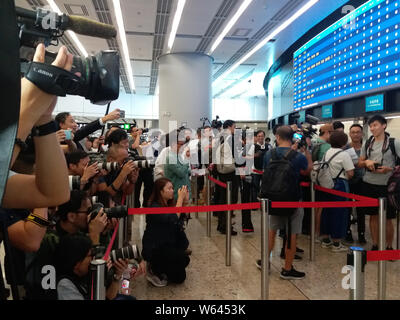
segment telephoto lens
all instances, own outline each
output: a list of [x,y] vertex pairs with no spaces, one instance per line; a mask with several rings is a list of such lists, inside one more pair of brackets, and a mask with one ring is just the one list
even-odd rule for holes
[[81,177],[79,176],[71,176],[70,174],[69,179],[69,186],[71,191],[74,190],[80,190],[80,181]]
[[118,162],[109,162],[103,161],[105,162],[99,162],[98,165],[98,170],[104,169],[105,170],[109,172],[114,172],[119,170],[119,166]]
[[128,210],[127,206],[115,206],[115,207],[103,209],[109,219],[114,218],[123,218],[128,216]]
[[139,168],[152,168],[156,165],[155,164],[147,160],[138,160],[134,161],[133,165]]
[[99,202],[98,197],[99,196],[92,196],[91,199],[92,204],[98,203]]
[[127,260],[133,259],[140,263],[142,260],[142,256],[141,256],[139,248],[135,245],[130,245],[125,247],[113,250],[110,253],[110,257],[113,263],[119,259],[129,259]]

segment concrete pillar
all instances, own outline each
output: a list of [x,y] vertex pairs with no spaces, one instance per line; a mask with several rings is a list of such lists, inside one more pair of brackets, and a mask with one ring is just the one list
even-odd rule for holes
[[170,132],[170,121],[176,121],[177,128],[183,125],[196,130],[202,123],[199,118],[208,117],[211,122],[212,110],[212,91],[211,87],[212,81],[212,68],[213,58],[207,55],[199,53],[174,53],[160,56],[159,59],[159,121],[160,129],[166,132]]

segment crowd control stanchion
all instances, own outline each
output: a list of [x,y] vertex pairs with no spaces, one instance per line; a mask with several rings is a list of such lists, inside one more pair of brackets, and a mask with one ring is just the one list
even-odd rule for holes
[[[315,207],[311,208],[311,216],[310,237],[310,261],[314,261],[315,259]],[[315,195],[314,182],[311,182],[310,187],[311,185],[311,201],[314,202],[315,202]]]
[[[194,201],[194,205],[197,206],[199,205],[199,197],[197,193],[197,176],[192,176],[193,184],[192,183],[193,187]],[[197,220],[199,218],[199,214],[197,211],[194,215]]]
[[124,246],[125,240],[125,225],[127,225],[127,217],[123,218],[120,218],[119,221],[119,225],[117,233],[117,246],[118,248],[122,248]]
[[106,294],[105,284],[106,270],[106,261],[102,259],[98,259],[91,261],[90,270],[91,270],[92,286],[92,300],[105,300]]
[[[231,211],[227,211],[226,214],[226,266],[231,266],[231,233],[232,229],[231,220]],[[227,204],[229,205],[231,204],[232,186],[232,182],[228,180],[227,184],[226,193]]]
[[363,248],[357,247],[349,247],[350,251],[347,255],[347,265],[352,266],[350,285],[350,300],[365,300],[365,266],[367,262],[367,252]]
[[268,257],[269,247],[269,200],[265,199],[260,199],[261,205],[261,268],[262,266],[261,273],[261,300],[269,300],[269,255]]
[[[378,247],[380,251],[386,250],[386,220],[387,202],[387,198],[379,198],[379,243]],[[383,260],[378,262],[378,300],[386,300],[386,261]]]
[[[206,205],[209,206],[210,206],[210,197],[211,199],[210,185],[211,183],[209,179],[209,175],[208,172],[205,178],[206,188]],[[211,237],[211,211],[208,211],[207,214],[207,237]]]

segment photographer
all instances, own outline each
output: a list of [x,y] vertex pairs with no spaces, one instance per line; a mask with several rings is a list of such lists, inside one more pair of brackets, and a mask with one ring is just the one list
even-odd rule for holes
[[107,115],[94,121],[79,129],[78,130],[78,126],[73,117],[69,112],[63,112],[56,115],[55,119],[60,129],[65,130],[71,130],[74,135],[73,141],[75,142],[78,149],[84,150],[84,148],[81,141],[83,140],[91,134],[96,131],[102,129],[106,122],[109,121],[115,120],[120,118],[120,109],[116,109]]
[[[146,228],[142,239],[143,247],[142,255],[147,262],[147,271],[146,269],[147,280],[157,287],[167,286],[168,282],[177,283],[183,283],[186,278],[186,273],[185,268],[189,265],[190,259],[186,251],[189,245],[189,242],[184,231],[182,213],[176,214],[152,214],[146,216]],[[174,207],[174,188],[172,182],[166,178],[161,178],[156,180],[154,190],[149,201],[149,207]],[[181,207],[187,205],[189,198],[188,188],[184,186],[177,191],[178,195],[176,203],[176,207]]]
[[[46,93],[41,90],[26,78],[22,78],[21,83],[21,104],[17,136],[10,166],[13,165],[21,149],[25,146],[24,142],[33,128],[36,157],[36,166],[35,175],[14,174],[10,174],[6,186],[2,206],[6,208],[40,208],[59,205],[69,199],[68,174],[64,156],[60,148],[55,134],[56,128],[52,120],[51,115],[57,101],[55,96]],[[67,49],[63,46],[59,51],[55,60],[52,65],[62,68],[66,70],[70,70],[72,65],[72,55],[68,53]],[[44,62],[45,48],[43,44],[39,44],[36,49],[35,55],[33,60],[36,62]],[[21,189],[30,196],[28,197],[21,197]]]
[[130,194],[133,192],[134,188],[138,175],[139,170],[134,164],[133,160],[126,161],[128,157],[128,151],[125,147],[118,144],[113,144],[110,148],[107,155],[107,161],[112,162],[118,162],[121,167],[120,171],[111,172],[100,180],[97,191],[105,191],[109,193],[112,197],[114,201],[119,205],[121,204],[122,196],[124,194]]
[[41,284],[42,276],[41,270],[44,265],[54,265],[54,256],[55,250],[60,238],[68,234],[73,234],[87,232],[94,246],[100,245],[100,236],[107,224],[107,217],[101,210],[93,220],[88,223],[89,218],[88,214],[91,207],[91,202],[84,191],[76,190],[71,191],[70,200],[59,207],[56,213],[58,220],[54,230],[48,229],[41,243],[38,252],[26,255],[26,267],[25,271],[26,277],[26,282],[25,286],[27,299],[42,300],[55,299],[55,294],[54,290],[44,290]]
[[[90,160],[89,155],[85,152],[80,150],[72,153],[68,153],[65,155],[67,163],[69,174],[71,176],[80,176],[80,190],[86,189],[85,187],[91,180],[94,177],[98,174],[97,162],[92,163],[94,164],[89,165]],[[95,190],[92,191],[95,192]]]
[[[94,253],[92,249],[92,242],[86,235],[74,234],[62,238],[56,251],[56,270],[58,279],[57,284],[57,292],[58,300],[90,300],[90,285],[89,270],[91,261],[94,257]],[[124,272],[128,267],[128,260],[119,259],[113,263],[109,260],[107,264],[109,272],[112,266],[114,271],[111,283],[106,283],[106,300],[135,300],[130,296],[117,294],[120,287],[120,280]]]
[[[255,132],[254,155],[254,169],[258,171],[263,171],[263,162],[265,154],[269,149],[268,145],[265,141],[265,133],[262,129]],[[252,184],[251,192],[252,198],[251,196],[251,201],[256,202],[257,200],[257,196],[260,190],[262,174],[254,171],[251,172]]]
[[[153,168],[140,168],[139,175],[135,187],[135,208],[140,208],[141,206],[140,200],[140,196],[142,185],[144,185],[143,196],[143,207],[147,206],[148,201],[151,195],[154,185],[153,172]],[[140,137],[142,133],[142,130],[132,126],[131,130],[132,142],[129,148],[132,154],[139,158],[142,153],[140,142]]]

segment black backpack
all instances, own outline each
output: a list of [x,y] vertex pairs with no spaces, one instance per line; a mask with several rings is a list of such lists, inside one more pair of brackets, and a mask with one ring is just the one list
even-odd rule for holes
[[[261,198],[269,199],[271,201],[297,201],[301,198],[300,187],[297,174],[294,169],[292,161],[297,155],[297,151],[291,150],[283,157],[278,157],[276,149],[271,149],[271,159],[264,171],[262,179],[261,190],[259,196]],[[275,210],[270,214],[275,215],[290,215],[294,210]]]
[[[259,197],[267,199],[271,201],[298,201],[301,197],[301,190],[297,174],[293,166],[292,161],[297,155],[297,152],[291,149],[287,154],[282,157],[278,157],[276,149],[271,149],[271,159],[264,171],[262,179],[261,189]],[[287,208],[283,209],[271,209],[269,214],[272,215],[287,217],[288,221],[287,240],[287,246],[290,250],[291,244],[291,217],[296,210]]]

